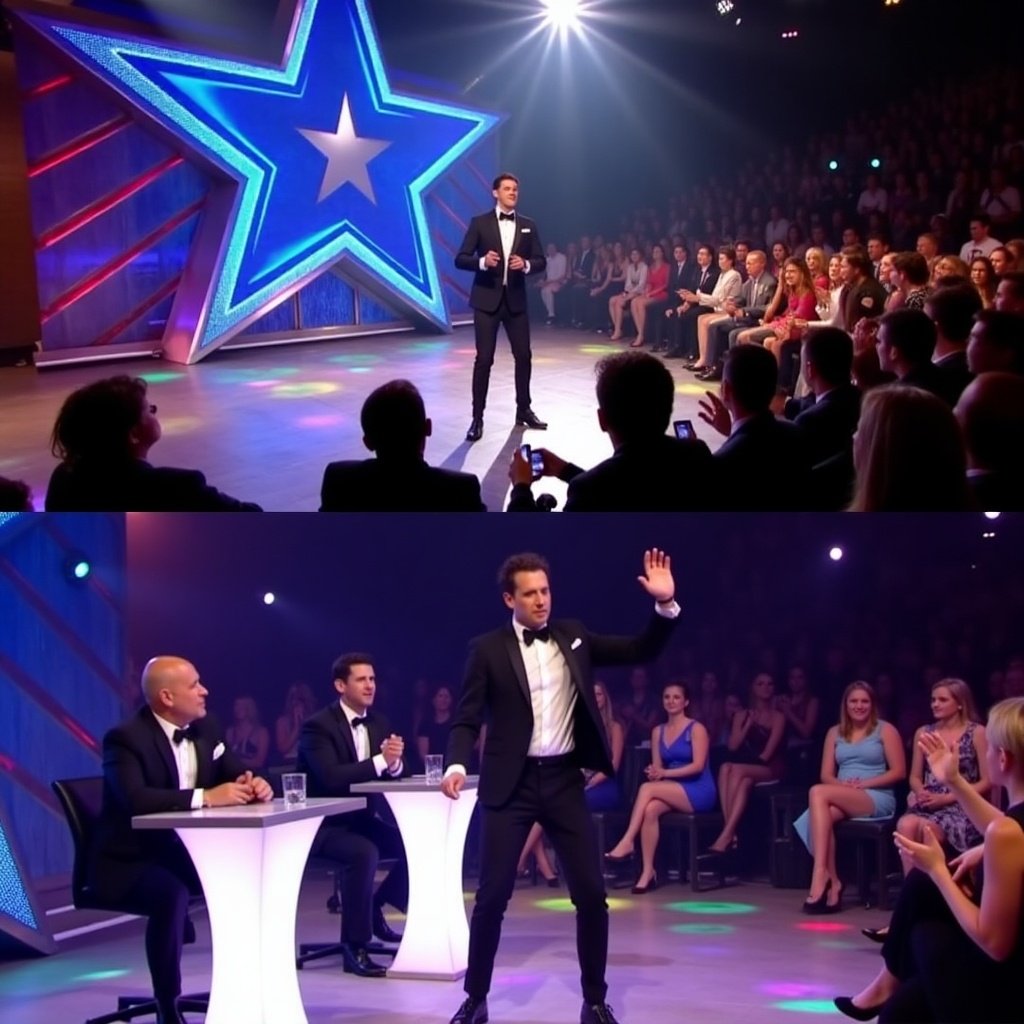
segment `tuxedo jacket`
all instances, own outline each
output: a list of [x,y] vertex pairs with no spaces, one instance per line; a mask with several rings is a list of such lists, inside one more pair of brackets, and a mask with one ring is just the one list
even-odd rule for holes
[[859,421],[861,398],[859,390],[851,384],[837,386],[815,402],[812,394],[810,403],[795,416],[794,422],[802,432],[810,464],[814,466],[847,450],[850,446]]
[[[488,313],[496,312],[501,301],[503,289],[504,263],[502,259],[494,268],[479,270],[480,258],[493,249],[500,257],[503,253],[497,215],[494,210],[472,218],[455,260],[455,266],[461,270],[475,272],[470,295],[470,304],[473,309]],[[515,212],[515,231],[510,255],[515,254],[529,262],[531,276],[543,272],[546,266],[546,258],[534,222]],[[507,276],[506,299],[509,309],[517,314],[527,311],[526,276],[524,271],[509,270]]]
[[[129,886],[134,878],[134,867],[143,863],[157,863],[191,873],[190,860],[174,830],[133,830],[131,820],[134,815],[190,810],[194,790],[181,788],[171,743],[148,706],[108,732],[103,739],[103,799],[94,852],[92,877],[98,888],[109,893]],[[246,769],[227,746],[219,723],[209,714],[191,724],[197,760],[197,787],[206,789],[237,779]]]
[[[528,679],[518,640],[511,623],[475,639],[471,642],[460,702],[452,719],[445,764],[468,765],[482,724],[487,723],[487,735],[482,756],[478,798],[486,807],[499,808],[511,798],[524,769],[534,726]],[[632,637],[599,635],[590,632],[577,620],[559,620],[550,622],[551,634],[565,660],[572,687],[576,690],[573,733],[575,762],[579,767],[614,775],[607,737],[604,733],[593,694],[593,667],[650,662],[663,650],[678,620],[654,614],[641,634]]]
[[777,279],[770,273],[765,271],[757,281],[756,286],[752,277],[746,278],[742,286],[740,296],[736,303],[745,310],[748,315],[762,315],[774,298],[777,287]]
[[423,459],[395,464],[376,458],[366,460],[333,462],[326,466],[322,483],[320,511],[431,512],[470,512],[487,511],[481,496],[479,479],[473,474],[429,466]]
[[[307,794],[312,797],[341,797],[350,795],[349,787],[354,784],[375,781],[381,778],[372,762],[372,757],[380,752],[382,742],[391,734],[392,730],[387,718],[371,709],[367,712],[365,726],[369,739],[370,759],[358,760],[351,727],[348,722],[339,702],[335,701],[310,717],[303,724],[300,733],[296,771],[307,773]],[[356,816],[338,815],[328,821],[344,823],[344,818]],[[375,801],[370,800],[367,807],[372,809]]]
[[723,509],[801,510],[808,506],[810,465],[803,435],[794,423],[778,419],[770,412],[766,411],[750,417],[738,426],[714,454],[715,461],[721,472],[719,498]]

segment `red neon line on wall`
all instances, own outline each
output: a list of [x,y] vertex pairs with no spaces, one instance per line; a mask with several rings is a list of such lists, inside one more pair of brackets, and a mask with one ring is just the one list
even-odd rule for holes
[[25,91],[23,95],[26,100],[34,99],[69,84],[74,80],[72,74],[63,74],[47,81],[41,83]]
[[138,177],[86,207],[67,220],[44,233],[38,239],[36,245],[37,250],[45,249],[61,241],[82,227],[101,216],[154,181],[166,172],[185,161],[179,154],[168,158]]
[[82,280],[79,284],[61,296],[42,312],[40,321],[44,324],[55,316],[98,287],[130,263],[138,256],[159,241],[201,209],[205,201],[205,197],[191,204],[141,240],[121,255]]
[[157,305],[165,298],[176,290],[180,283],[182,275],[177,275],[165,284],[133,309],[123,318],[90,344],[94,346],[104,346],[109,344],[123,331],[148,311]]
[[44,173],[82,153],[117,133],[131,121],[127,115],[120,115],[115,118],[86,133],[57,150],[28,168],[28,177],[32,178]]

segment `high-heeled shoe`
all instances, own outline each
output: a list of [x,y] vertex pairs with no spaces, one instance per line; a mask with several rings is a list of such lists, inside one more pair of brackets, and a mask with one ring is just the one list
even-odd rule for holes
[[803,913],[808,914],[822,914],[831,912],[827,908],[827,900],[832,884],[831,879],[829,879],[820,897],[815,900],[805,899],[802,908]]
[[862,934],[871,941],[880,944],[884,942],[888,936],[889,929],[888,925],[881,928],[875,928],[865,927],[860,930]]
[[[842,896],[845,886],[841,883],[832,890],[835,896],[835,901],[826,900],[825,906],[823,912],[828,914],[837,913],[842,911]],[[829,894],[826,891],[826,896]]]
[[621,855],[614,855],[609,851],[604,854],[605,859],[614,863],[622,863],[631,859],[634,855],[632,851]]
[[646,894],[658,888],[657,876],[653,876],[650,882],[646,886],[634,885],[631,890],[632,894]]
[[542,876],[545,883],[549,888],[560,888],[560,881],[557,875],[553,875],[550,877]]
[[861,1008],[854,1004],[852,997],[841,996],[834,998],[833,1002],[837,1009],[845,1015],[855,1020],[862,1021],[868,1021],[873,1019],[878,1016],[883,1004],[872,1007]]

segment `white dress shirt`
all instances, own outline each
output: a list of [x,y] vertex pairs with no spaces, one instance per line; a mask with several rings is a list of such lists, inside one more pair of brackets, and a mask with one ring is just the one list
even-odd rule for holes
[[[512,219],[502,219],[501,214],[505,213],[500,206],[496,206],[495,215],[498,220],[499,233],[501,241],[503,261],[503,285],[507,285],[508,263],[511,256],[515,237],[516,225],[515,221],[516,213],[512,211]],[[481,256],[479,262],[479,267],[481,271],[488,269],[486,265],[486,256]],[[530,261],[524,261],[523,272],[528,275],[530,270]]]
[[531,757],[549,757],[569,753],[574,749],[573,726],[573,714],[579,694],[573,685],[566,661],[554,638],[544,641],[537,639],[528,646],[524,640],[524,626],[513,617],[512,626],[517,638],[529,685],[534,727],[527,755]]
[[191,809],[202,809],[204,798],[204,790],[195,788],[198,774],[197,754],[194,742],[187,737],[177,744],[173,743],[173,733],[180,728],[154,712],[154,718],[166,736],[178,771],[179,788],[185,790],[192,789]]
[[351,732],[358,761],[372,760],[376,773],[379,777],[385,775],[396,776],[400,775],[403,769],[403,763],[400,758],[395,769],[389,768],[383,754],[379,752],[371,756],[370,741],[367,728],[365,723],[357,726],[352,725],[353,720],[357,718],[364,718],[368,711],[362,715],[348,707],[343,701],[338,701]]

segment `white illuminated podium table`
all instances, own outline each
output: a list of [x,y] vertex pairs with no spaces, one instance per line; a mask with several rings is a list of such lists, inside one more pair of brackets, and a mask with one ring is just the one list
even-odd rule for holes
[[311,844],[324,816],[364,809],[367,801],[359,797],[309,799],[305,806],[286,809],[280,798],[268,803],[137,816],[132,819],[133,829],[175,829],[189,853],[202,883],[212,934],[212,980],[206,1024],[308,1024],[297,981],[294,946],[297,897]]
[[467,969],[469,934],[463,891],[462,867],[465,841],[476,800],[477,776],[469,776],[457,801],[448,799],[436,784],[427,784],[423,777],[360,783],[349,787],[352,794],[383,794],[394,814],[402,836],[408,863],[409,881],[408,914],[401,943],[387,977],[444,980],[454,980],[462,977]]

